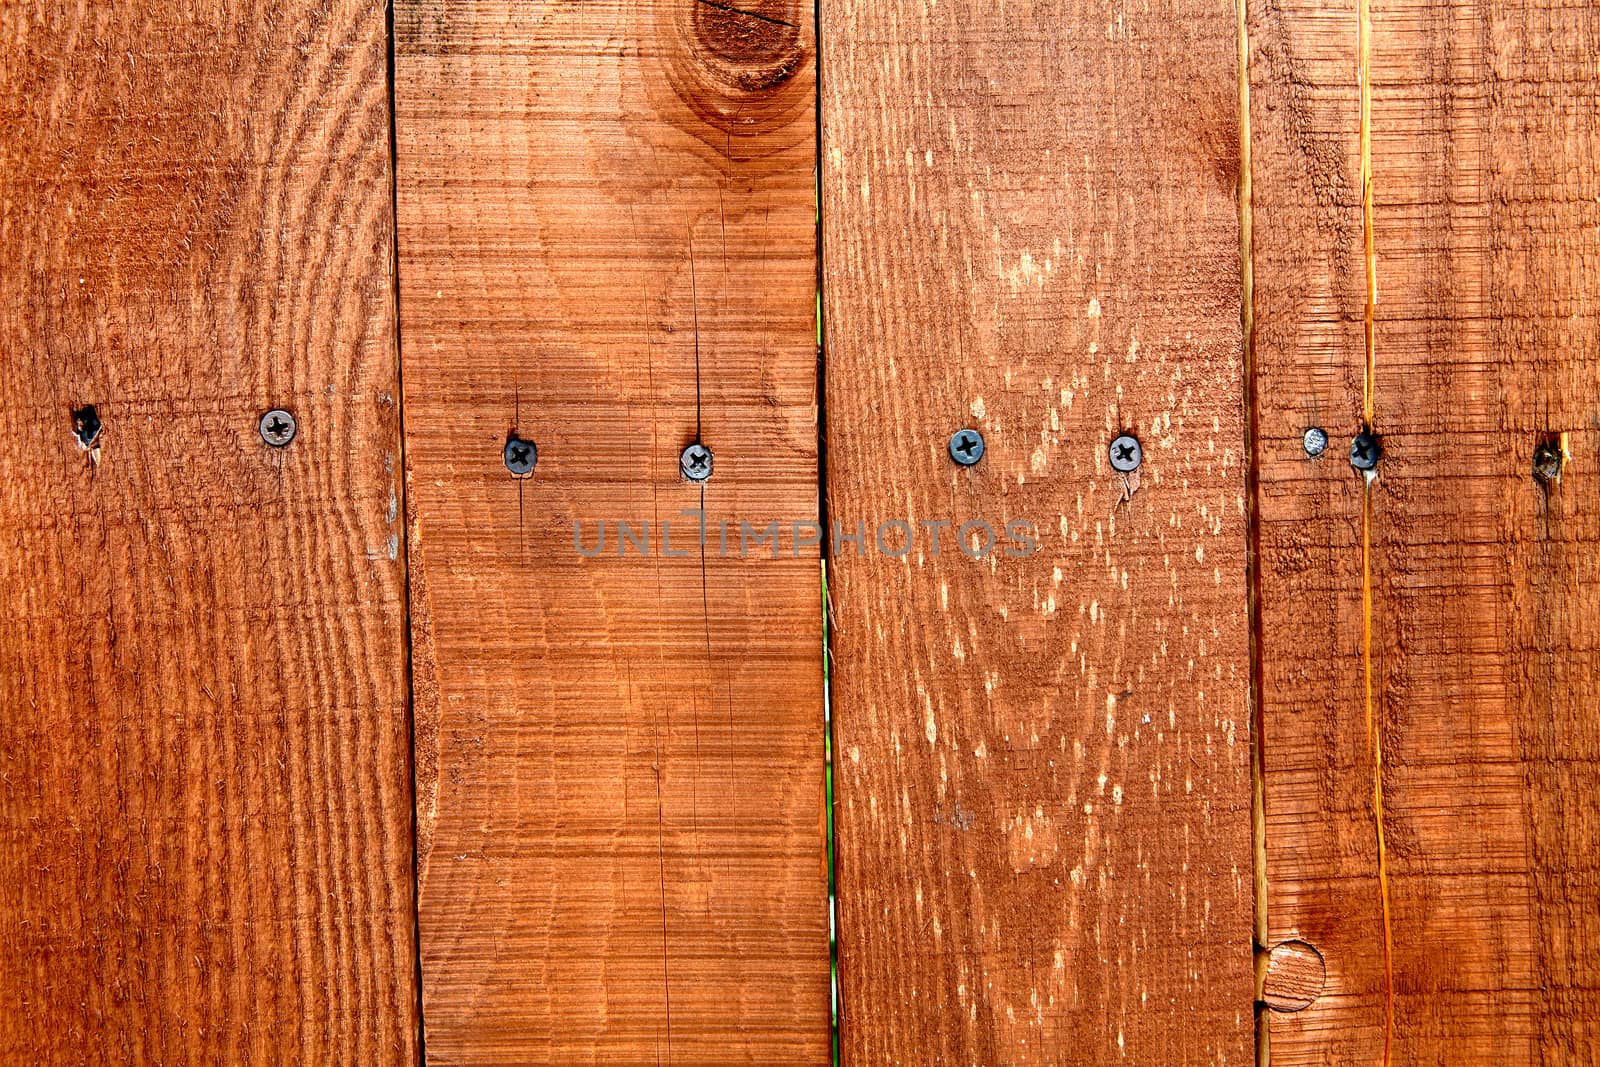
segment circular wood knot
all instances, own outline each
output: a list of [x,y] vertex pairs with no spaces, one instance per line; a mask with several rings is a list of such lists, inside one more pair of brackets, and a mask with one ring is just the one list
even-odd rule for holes
[[1321,953],[1309,943],[1299,940],[1286,940],[1272,947],[1268,955],[1266,974],[1263,983],[1262,999],[1269,1009],[1280,1012],[1297,1012],[1309,1006],[1321,995],[1326,979],[1326,965]]
[[790,0],[696,0],[692,22],[699,56],[715,79],[736,93],[754,94],[781,87],[805,64],[806,44]]

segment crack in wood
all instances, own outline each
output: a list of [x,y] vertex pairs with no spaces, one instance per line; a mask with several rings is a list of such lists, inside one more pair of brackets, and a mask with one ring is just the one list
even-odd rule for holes
[[716,0],[697,0],[701,5],[731,14],[740,15],[769,24],[794,29],[798,28],[792,23],[778,18],[740,9],[729,4],[721,3]]

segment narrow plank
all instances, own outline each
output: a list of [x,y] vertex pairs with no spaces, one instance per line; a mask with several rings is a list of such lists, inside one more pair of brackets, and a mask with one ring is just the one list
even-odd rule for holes
[[[1228,7],[1171,0],[1140,8],[1049,0],[1012,4],[837,1],[824,18],[823,186],[829,514],[844,534],[865,523],[867,551],[836,537],[829,569],[834,629],[840,973],[847,1064],[1252,1063],[1250,780],[1239,251],[1236,21]],[[936,556],[928,523],[983,520],[1000,534],[994,551],[974,561],[949,529]],[[1128,480],[1108,466],[1107,444],[1124,429],[1143,441],[1145,465]],[[952,431],[967,424],[983,431],[988,450],[976,467],[958,468],[945,453]],[[909,521],[915,547],[898,559],[872,545],[878,523]],[[1014,558],[1004,524],[1031,522],[1039,551]]]
[[[1267,4],[1252,18],[1257,275],[1281,280],[1257,291],[1261,464],[1269,905],[1272,939],[1298,938],[1315,947],[1327,964],[1322,996],[1273,1020],[1273,1063],[1586,1063],[1600,1039],[1600,816],[1600,728],[1592,714],[1600,693],[1600,421],[1596,415],[1600,330],[1594,295],[1600,238],[1597,176],[1600,12],[1552,0],[1502,4],[1374,2],[1366,37],[1376,294],[1370,354],[1359,325],[1366,306],[1361,193],[1360,8]],[[1344,453],[1366,406],[1386,449],[1370,485],[1353,475]],[[1335,447],[1314,463],[1298,448],[1299,432],[1311,417],[1335,419]],[[1558,480],[1535,476],[1535,450],[1548,439],[1568,454]],[[1319,275],[1339,299],[1318,303],[1304,279]]]
[[[1247,4],[1252,290],[1252,414],[1254,449],[1261,790],[1264,797],[1265,940],[1271,948],[1261,993],[1270,1010],[1260,1037],[1273,1062],[1330,1063],[1372,1064],[1382,1050],[1373,1045],[1372,1017],[1358,1012],[1327,1014],[1360,983],[1370,980],[1373,945],[1381,958],[1381,929],[1364,704],[1361,526],[1363,485],[1348,462],[1352,437],[1362,424],[1366,296],[1357,51],[1357,0],[1272,0]],[[1301,943],[1324,963],[1321,978],[1301,990],[1293,1005],[1282,1001],[1272,965]],[[1338,898],[1326,898],[1321,915],[1361,939],[1361,947],[1331,943],[1329,925],[1307,920],[1316,889],[1332,878],[1344,883]],[[1324,454],[1308,459],[1303,434],[1320,427],[1329,438]],[[1355,909],[1348,919],[1332,914],[1333,906]]]
[[[739,519],[759,528],[817,518],[814,157],[815,69],[811,7],[806,2],[507,4],[404,0],[396,8],[401,278],[419,731],[420,917],[428,1055],[435,1063],[826,1063],[829,1045],[829,961],[825,865],[821,629],[818,548],[738,551]],[[679,475],[679,451],[699,435],[714,451],[714,475],[700,487]],[[539,447],[532,477],[512,478],[500,453],[513,430]],[[616,522],[651,526],[652,552],[617,555]],[[606,550],[592,559],[574,550],[578,523],[589,550],[606,523]],[[704,546],[688,510],[705,511],[712,525]],[[728,555],[716,534],[721,521],[735,522]],[[661,522],[673,521],[670,557],[661,542]]]
[[[80,4],[7,5],[0,21],[0,641],[0,1062],[33,1064],[412,1063],[417,1049],[403,567],[398,551],[400,478],[383,6],[374,3]],[[282,451],[262,443],[257,418],[274,405],[293,410],[300,434]],[[91,448],[75,437],[73,412],[92,404],[100,430]]]

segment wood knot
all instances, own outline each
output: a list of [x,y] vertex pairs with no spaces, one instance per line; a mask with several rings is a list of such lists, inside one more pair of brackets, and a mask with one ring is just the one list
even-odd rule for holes
[[1288,1013],[1300,1011],[1308,1007],[1321,995],[1326,979],[1326,965],[1321,953],[1312,945],[1302,940],[1286,940],[1272,947],[1268,954],[1267,966],[1262,988],[1262,1001],[1273,1011]]
[[693,29],[697,52],[708,73],[728,89],[741,94],[762,93],[782,86],[802,67],[806,54],[805,38],[790,0],[696,0],[693,13]]
[[690,0],[686,3],[657,5],[662,51],[661,77],[647,82],[656,111],[674,125],[693,134],[726,159],[745,168],[765,160],[780,160],[791,150],[808,150],[814,133],[814,30],[808,7],[799,0]]

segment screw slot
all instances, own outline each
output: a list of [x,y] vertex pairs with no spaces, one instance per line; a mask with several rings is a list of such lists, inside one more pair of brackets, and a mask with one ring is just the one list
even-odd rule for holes
[[503,450],[503,459],[506,467],[514,476],[523,477],[530,476],[537,462],[538,452],[534,442],[522,439],[513,433],[507,440]]
[[284,409],[271,409],[262,415],[258,424],[258,431],[264,443],[275,448],[283,448],[290,444],[297,434],[297,425],[294,416]]
[[948,446],[948,452],[953,461],[962,466],[973,466],[984,456],[985,443],[981,434],[977,430],[963,428],[955,432],[950,439]]
[[1319,427],[1310,427],[1303,434],[1303,447],[1307,457],[1316,457],[1321,455],[1326,449],[1329,442],[1326,431]]
[[711,477],[713,470],[713,455],[710,449],[700,442],[693,442],[684,449],[680,457],[680,470],[684,478],[693,482],[704,482]]
[[1114,439],[1107,450],[1111,465],[1117,472],[1130,473],[1138,469],[1142,463],[1142,449],[1137,439],[1131,435],[1123,434]]
[[1352,442],[1350,457],[1351,465],[1360,471],[1371,471],[1375,469],[1383,454],[1382,439],[1369,428],[1364,427],[1355,437]]

